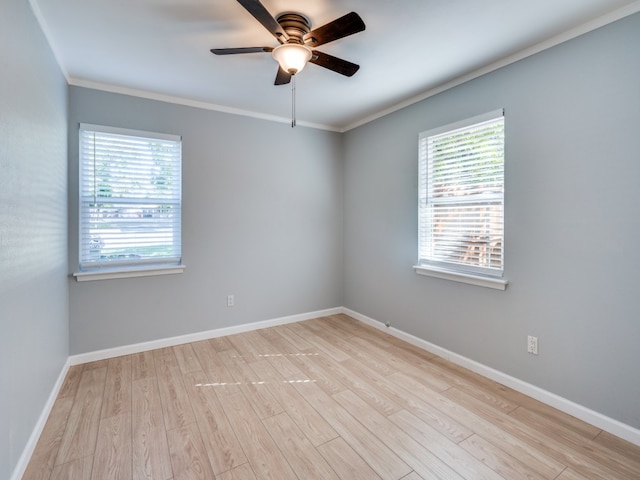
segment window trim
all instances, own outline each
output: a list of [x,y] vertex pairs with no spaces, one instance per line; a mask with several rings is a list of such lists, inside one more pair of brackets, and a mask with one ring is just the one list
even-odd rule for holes
[[[477,267],[451,264],[444,263],[434,260],[430,262],[421,262],[419,257],[417,264],[413,266],[416,274],[500,290],[505,290],[508,284],[508,280],[504,278],[504,251],[503,249],[502,270],[496,273],[490,272],[474,271]],[[502,117],[504,118],[504,108],[495,110],[421,132],[419,136],[419,146],[424,139],[444,133],[450,132]],[[423,168],[421,155],[419,151],[419,169]],[[502,230],[503,244],[504,249],[504,216],[503,219]],[[422,177],[419,175],[419,183],[418,190],[420,195],[421,189],[420,182]],[[418,230],[422,227],[419,216],[418,221]],[[504,192],[502,198],[502,206],[504,211]],[[505,166],[503,163],[503,173]]]
[[79,282],[125,278],[167,275],[174,274],[181,274],[186,267],[183,263],[178,265],[156,266],[117,268],[103,268],[99,270],[75,272],[73,275],[78,283]]
[[[81,251],[82,213],[83,200],[82,195],[82,188],[83,168],[80,148],[78,152],[78,183],[79,187],[78,198],[78,234],[79,238],[78,251],[78,270],[71,275],[79,282],[112,279],[177,274],[183,273],[185,266],[182,262],[182,258],[167,258],[163,261],[146,261],[126,263],[115,263],[111,265],[98,265],[81,268],[82,262],[80,256]],[[145,131],[140,130],[83,123],[78,124],[78,141],[82,142],[81,131],[93,131],[102,133],[168,141],[181,143],[183,138],[179,135]],[[182,180],[182,160],[180,154],[180,180],[179,204],[182,211],[182,190],[181,186]],[[180,236],[182,236],[182,224],[180,224]]]
[[416,273],[420,275],[426,276],[464,283],[484,287],[500,290],[505,290],[508,284],[508,280],[504,278],[494,277],[458,272],[429,265],[415,265],[413,267]]

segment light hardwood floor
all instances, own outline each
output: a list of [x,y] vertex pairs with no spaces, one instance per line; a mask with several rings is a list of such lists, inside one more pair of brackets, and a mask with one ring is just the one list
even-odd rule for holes
[[347,480],[402,479],[533,480],[640,479],[640,448],[567,415],[343,315],[328,317],[177,346],[71,367],[23,479],[142,479],[165,480],[200,479],[236,480],[339,479]]

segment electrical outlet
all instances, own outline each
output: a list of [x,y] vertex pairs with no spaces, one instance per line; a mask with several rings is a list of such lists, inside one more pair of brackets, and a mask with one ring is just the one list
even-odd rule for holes
[[527,349],[528,353],[536,355],[538,355],[538,338],[534,336],[528,336],[527,343]]
[[227,307],[234,307],[235,303],[234,295],[228,295],[227,298]]

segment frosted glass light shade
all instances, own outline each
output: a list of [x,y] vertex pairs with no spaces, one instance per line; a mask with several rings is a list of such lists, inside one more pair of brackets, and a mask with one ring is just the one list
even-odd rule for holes
[[272,53],[273,57],[279,64],[283,70],[293,75],[301,71],[312,56],[311,49],[303,45],[295,44],[282,44],[273,49]]

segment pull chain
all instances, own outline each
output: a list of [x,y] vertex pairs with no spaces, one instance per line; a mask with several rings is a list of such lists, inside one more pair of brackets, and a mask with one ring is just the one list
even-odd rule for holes
[[292,119],[291,126],[292,128],[296,126],[296,114],[295,95],[295,88],[296,90],[295,84],[296,80],[294,79],[296,78],[295,74],[293,74],[291,79],[292,91],[292,114],[291,112]]

